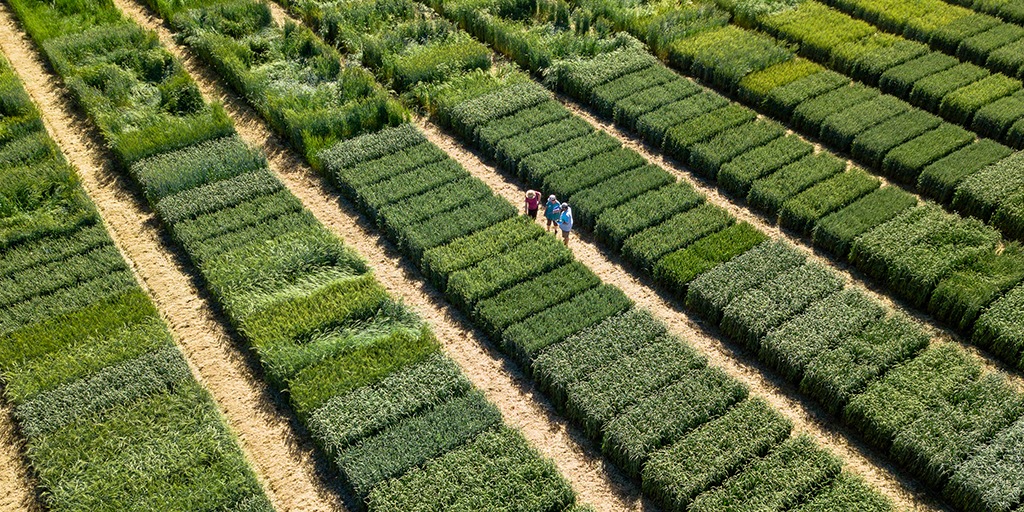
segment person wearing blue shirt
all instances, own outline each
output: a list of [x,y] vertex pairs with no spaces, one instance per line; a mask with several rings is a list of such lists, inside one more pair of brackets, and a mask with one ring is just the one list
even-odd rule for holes
[[544,215],[546,220],[546,229],[550,231],[557,223],[560,216],[558,210],[560,206],[555,195],[550,195],[545,205],[545,211]]
[[568,203],[561,203],[561,204],[557,211],[559,211],[558,226],[562,234],[564,244],[568,246],[569,237],[573,224],[572,210]]

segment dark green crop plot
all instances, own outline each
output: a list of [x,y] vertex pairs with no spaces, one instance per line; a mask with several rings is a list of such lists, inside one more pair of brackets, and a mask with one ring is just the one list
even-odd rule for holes
[[920,175],[917,181],[918,188],[927,195],[934,198],[943,203],[949,203],[952,199],[957,188],[964,179],[976,173],[982,169],[1007,157],[1013,153],[1013,149],[987,139],[981,139],[939,160],[925,168]]
[[544,231],[525,217],[514,217],[453,241],[449,244],[428,250],[423,254],[421,265],[428,276],[442,289],[447,287],[447,277],[455,272],[471,267],[486,259],[509,251],[516,246],[538,238],[543,235]]
[[542,190],[567,198],[582,190],[600,183],[632,169],[640,167],[647,163],[645,159],[633,150],[620,148],[608,152],[602,153],[569,167],[552,172],[543,178]]
[[843,287],[842,278],[835,272],[817,263],[806,263],[773,278],[765,283],[738,296],[724,309],[721,322],[722,330],[736,341],[754,349],[759,347],[761,339],[782,323],[801,313],[805,308],[821,299],[838,291]]
[[[665,105],[657,109],[642,115],[631,123],[639,134],[648,142],[659,147],[664,144],[667,133],[674,127],[680,124],[730,105],[728,100],[717,94],[705,91]],[[738,122],[725,127],[737,126]]]
[[656,165],[645,165],[640,167],[627,171],[588,188],[578,191],[569,198],[569,202],[573,205],[575,218],[574,222],[592,229],[597,219],[604,212],[638,197],[649,191],[655,190],[675,183],[676,177]]
[[910,61],[891,68],[881,75],[878,83],[881,90],[897,96],[905,96],[910,94],[915,83],[927,77],[954,67],[957,63],[957,59],[938,52],[930,52],[922,56]]
[[471,307],[480,301],[516,284],[569,262],[572,258],[571,254],[560,242],[548,235],[516,247],[505,253],[484,260],[470,268],[456,272],[449,277],[446,294],[464,306]]
[[850,400],[892,367],[910,358],[928,346],[930,338],[923,330],[904,315],[891,313],[890,316],[872,324],[860,332],[839,340],[837,346],[820,353],[807,365],[800,383],[800,389],[816,399],[830,412],[839,414]]
[[844,417],[852,425],[863,432],[868,441],[884,449],[888,449],[898,433],[929,411],[949,402],[954,393],[975,380],[981,372],[979,362],[964,351],[952,345],[945,344],[930,347],[914,358],[898,366],[870,384],[864,392],[852,398],[844,410]]
[[831,484],[818,492],[812,499],[795,509],[796,512],[843,512],[853,510],[864,512],[889,512],[896,510],[890,500],[874,491],[869,485],[859,478],[843,471],[836,477]]
[[613,120],[624,125],[631,130],[637,130],[637,122],[639,118],[666,105],[681,101],[700,92],[701,88],[692,82],[684,79],[677,79],[660,86],[647,89],[616,102]]
[[575,261],[507,289],[477,304],[474,315],[490,334],[496,335],[512,325],[526,319],[526,318],[563,302],[600,284],[600,279],[582,263]]
[[1001,430],[1009,425],[1024,412],[1024,400],[1002,375],[988,374],[955,393],[949,403],[942,403],[934,409],[926,412],[900,432],[893,441],[892,452],[895,458],[922,478],[926,482],[937,488],[942,488],[958,466],[982,447]]
[[776,412],[762,399],[754,398],[745,401],[729,410],[725,415],[698,428],[665,449],[655,452],[643,470],[643,489],[656,498],[668,511],[681,512],[689,509],[693,500],[707,490],[720,484],[751,460],[763,455],[788,437],[792,427],[791,423]]
[[337,458],[337,464],[348,486],[357,496],[365,498],[373,488],[385,481],[399,476],[431,459],[439,456],[469,441],[480,433],[501,424],[501,414],[493,405],[489,404],[478,390],[443,403],[397,423],[373,435],[342,451]]
[[386,376],[373,385],[360,387],[348,393],[333,397],[311,415],[309,421],[310,431],[330,456],[337,457],[342,450],[402,419],[412,416],[425,409],[445,403],[467,392],[472,387],[456,363],[440,354],[435,354],[418,363],[406,366]]
[[676,215],[627,239],[622,248],[622,255],[635,265],[649,271],[667,254],[685,247],[707,236],[726,228],[734,222],[734,218],[725,210],[709,203],[704,203],[690,210]]
[[990,165],[967,177],[957,187],[952,199],[952,207],[965,214],[976,217],[987,222],[1001,203],[1020,190],[1024,189],[1024,157],[1019,152]]
[[721,188],[732,195],[746,198],[754,182],[770,175],[782,168],[799,160],[812,153],[814,149],[813,145],[793,135],[786,135],[741,154],[722,166],[718,174],[718,183]]
[[663,66],[654,65],[623,76],[594,88],[591,94],[591,101],[596,107],[599,113],[607,117],[613,117],[618,103],[625,98],[678,79],[677,75]]
[[736,403],[746,398],[748,393],[747,388],[716,368],[702,368],[685,374],[676,382],[642,400],[612,420],[605,426],[602,450],[616,463],[635,478],[639,478],[643,466],[655,451],[679,439],[692,430],[720,416]]
[[885,308],[859,290],[852,288],[833,294],[810,306],[800,315],[784,323],[765,337],[761,342],[759,349],[760,358],[792,382],[799,382],[807,365],[823,352],[838,345],[841,340],[860,331],[885,314]]
[[842,209],[827,216],[817,223],[812,233],[815,244],[826,249],[834,255],[845,258],[849,253],[855,238],[892,219],[919,202],[915,196],[896,187],[888,186],[872,192]]
[[[448,157],[440,148],[426,141],[422,142],[387,155],[372,159],[346,167],[335,167],[340,165],[331,159],[334,153],[322,153],[323,164],[328,167],[326,171],[346,195],[354,198],[357,190],[361,190],[366,187],[422,167],[430,165],[444,160]],[[384,134],[391,134],[400,129],[396,128],[380,132]],[[339,147],[345,146],[339,143]]]
[[776,217],[787,201],[801,192],[842,172],[846,169],[846,162],[828,153],[819,153],[807,156],[782,168],[777,172],[753,182],[747,197],[751,206],[765,212],[772,218]]
[[940,126],[942,122],[937,116],[918,110],[910,110],[885,121],[859,134],[854,138],[851,148],[851,152],[854,158],[873,168],[880,168],[883,160],[889,152],[898,146],[914,138],[922,135]]
[[[962,332],[969,332],[977,319],[991,303],[1024,279],[1024,252],[1018,243],[1007,243],[1000,252],[986,253],[970,265],[954,272],[940,282],[929,300],[928,309],[933,315]],[[1016,359],[1012,354],[1008,362],[1015,365]]]
[[566,300],[509,327],[503,334],[501,342],[506,351],[514,356],[525,366],[543,349],[602,321],[607,318],[630,308],[634,304],[617,288],[606,283]]
[[706,361],[691,348],[678,339],[670,335],[660,337],[632,353],[593,371],[588,377],[569,385],[567,389],[567,414],[582,424],[585,432],[590,437],[598,439],[606,424],[629,407],[663,387],[683,378],[688,372],[705,367]]
[[1021,354],[1024,350],[1024,330],[1020,323],[1021,314],[1024,310],[1024,286],[1018,285],[992,304],[978,319],[975,325],[972,338],[974,342],[980,346],[989,348],[1002,359],[1020,368],[1024,367],[1024,359]]
[[[687,510],[698,511],[710,511],[732,508],[736,510],[784,510],[802,502],[830,483],[841,471],[842,463],[837,457],[819,447],[809,436],[802,435],[781,444],[762,459],[753,463],[738,474],[725,481],[721,487],[698,497]],[[743,504],[738,507],[734,504]]]
[[492,155],[497,144],[504,140],[543,125],[562,120],[570,116],[570,112],[555,100],[547,100],[536,106],[525,109],[513,114],[493,121],[483,125],[475,132],[476,142],[486,152]]
[[705,176],[715,179],[723,165],[737,157],[755,148],[762,147],[785,134],[782,126],[773,122],[760,120],[756,120],[726,131],[707,141],[696,145],[690,150],[689,164],[696,171]]
[[884,95],[875,99],[861,103],[826,117],[821,125],[820,137],[825,143],[839,151],[848,151],[856,137],[861,133],[882,122],[908,111],[912,108],[909,104],[891,96]]
[[617,139],[603,132],[593,132],[563,142],[543,151],[529,155],[520,160],[516,168],[520,178],[531,180],[541,180],[546,176],[558,170],[563,169],[600,154],[619,148],[621,144]]
[[1000,140],[1006,140],[1010,128],[1024,116],[1024,90],[1014,94],[994,101],[980,108],[974,115],[970,128],[982,136]]
[[942,123],[937,128],[912,139],[889,151],[881,162],[882,171],[887,176],[897,181],[917,185],[919,177],[923,170],[933,163],[968,145],[976,140],[974,134],[952,124]]
[[257,170],[181,192],[164,198],[155,204],[156,211],[166,222],[172,225],[240,204],[258,197],[275,193],[284,188],[279,180],[265,168]]
[[850,259],[856,266],[870,275],[886,281],[893,291],[920,307],[926,305],[931,294],[941,279],[956,269],[966,266],[994,250],[1000,238],[998,232],[976,220],[964,219],[944,211],[935,204],[927,204],[906,211],[890,221],[857,238],[852,245]]
[[731,226],[697,241],[685,248],[669,254],[659,260],[653,269],[652,274],[656,280],[680,294],[684,294],[689,283],[700,275],[767,240],[767,236],[746,222],[742,222]]
[[934,74],[914,82],[910,92],[909,98],[912,103],[931,111],[940,110],[940,106],[947,96],[954,96],[953,102],[958,101],[953,93],[964,87],[969,86],[990,76],[990,72],[978,66],[968,63],[960,63],[948,69]]
[[860,169],[854,168],[811,186],[783,203],[780,213],[780,224],[798,232],[809,233],[821,218],[850,204],[877,189],[881,185],[879,180]]
[[665,133],[663,147],[666,152],[681,161],[688,161],[690,153],[694,148],[696,144],[707,141],[731,128],[750,122],[756,118],[755,112],[742,106],[731,104],[692,118],[674,125]]
[[781,119],[789,119],[798,106],[837,89],[849,86],[852,81],[847,77],[831,71],[826,70],[808,76],[769,91],[764,100],[765,108],[770,112]]
[[735,298],[747,290],[754,288],[803,263],[807,257],[789,244],[775,241],[763,243],[723,264],[703,274],[690,283],[686,297],[686,305],[708,321],[718,324],[726,307]]
[[975,114],[984,107],[1000,99],[1011,95],[1021,90],[1021,81],[1001,74],[994,74],[973,83],[964,86],[944,96],[939,106],[939,112],[943,117],[959,124],[970,125],[973,121]]
[[573,490],[550,461],[542,459],[518,432],[503,427],[495,432],[484,433],[465,446],[430,461],[420,469],[414,469],[401,477],[378,486],[370,494],[367,500],[368,509],[372,512],[403,512],[416,509],[445,510],[464,512],[483,509],[501,510],[514,503],[515,509],[525,512],[547,512],[565,509],[574,502]]
[[166,197],[177,193],[260,169],[266,167],[266,161],[262,154],[250,148],[234,135],[220,139],[209,141],[185,148],[181,151],[161,154],[134,164],[130,170],[139,182],[148,199],[155,203]]
[[586,135],[594,132],[594,128],[586,121],[578,117],[570,117],[563,120],[547,124],[502,141],[496,145],[494,157],[509,168],[515,168],[520,160],[526,157],[546,150],[562,142]]
[[440,349],[432,334],[425,332],[407,332],[399,331],[383,337],[375,342],[329,359],[324,359],[303,368],[289,380],[290,398],[301,418],[305,418],[332,397],[375,382],[404,366],[422,361]]
[[876,90],[857,83],[847,87],[841,87],[801,103],[793,110],[791,122],[800,130],[816,134],[820,132],[820,127],[827,117],[866,102],[876,99],[881,94]]
[[619,248],[633,235],[667,220],[677,214],[690,210],[703,202],[704,198],[686,182],[677,182],[665,187],[642,194],[623,204],[605,211],[598,217],[594,230],[598,239],[615,247]]
[[552,398],[556,406],[564,409],[568,390],[570,386],[585,379],[593,372],[604,366],[629,355],[666,333],[666,326],[656,320],[646,310],[633,309],[608,318],[569,337],[564,341],[542,351],[535,359],[532,367],[536,380]]

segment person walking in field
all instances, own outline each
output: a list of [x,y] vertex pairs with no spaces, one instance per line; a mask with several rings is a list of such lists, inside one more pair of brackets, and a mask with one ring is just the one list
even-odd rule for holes
[[557,200],[556,196],[552,194],[548,198],[545,207],[546,229],[551,230],[558,222],[560,215],[559,209],[561,204]]
[[568,246],[569,237],[573,224],[573,219],[571,207],[568,203],[562,203],[557,211],[559,212],[558,226],[562,234],[564,244]]
[[525,208],[527,215],[536,220],[541,196],[540,192],[533,190],[528,190],[526,193],[525,204]]

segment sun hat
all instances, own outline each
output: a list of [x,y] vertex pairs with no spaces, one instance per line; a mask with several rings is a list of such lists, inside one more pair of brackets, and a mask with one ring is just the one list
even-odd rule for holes
[[553,194],[548,196],[548,201],[555,201],[557,199],[555,195]]
[[560,207],[564,209],[569,207],[569,203],[565,202],[564,202],[562,203],[561,203]]

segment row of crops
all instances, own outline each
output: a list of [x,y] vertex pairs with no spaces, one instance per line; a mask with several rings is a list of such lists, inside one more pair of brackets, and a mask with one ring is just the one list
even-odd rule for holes
[[[487,50],[418,4],[303,2],[291,7],[347,54],[358,57],[409,102],[419,102],[466,141],[493,157],[507,171],[570,200],[582,224],[639,266],[671,278],[695,312],[717,323],[809,394],[966,510],[1017,505],[1023,491],[997,476],[1016,471],[1013,444],[1020,430],[1021,397],[998,375],[983,373],[977,359],[951,345],[929,345],[920,327],[844,284],[838,275],[814,263],[786,244],[765,242],[766,236],[710,204],[691,189],[570,113],[522,73],[506,65],[491,66]],[[498,207],[476,208],[494,196],[408,126],[361,137],[310,156],[310,161],[369,215],[423,269],[424,273],[536,379],[555,405],[600,443],[605,452],[669,508],[685,508],[698,490],[685,482],[686,464],[666,459],[682,455],[692,428],[689,415],[666,418],[665,407],[680,407],[665,397],[690,357],[666,354],[657,334],[628,321],[636,313],[615,289],[604,286],[534,225],[515,219],[464,226]],[[226,2],[213,7],[168,16],[192,46],[209,49],[210,41],[234,39],[233,54],[242,53],[254,35],[278,29],[269,16],[255,17],[247,3]],[[760,477],[749,467],[713,492],[699,495],[691,506],[712,508]],[[231,82],[256,105],[262,96],[258,88],[244,88],[262,65],[234,65]],[[587,69],[593,89],[625,73],[604,61]],[[785,492],[774,492],[771,503],[788,504],[808,482],[796,479]],[[908,210],[933,221],[949,218],[940,208],[923,206]],[[423,242],[423,232],[447,234],[467,230],[432,246]],[[441,49],[455,56],[440,70],[435,57]],[[200,51],[215,67],[229,69],[214,52]],[[213,14],[232,17],[232,23],[213,21]],[[229,35],[223,26],[250,28]],[[907,211],[916,201],[911,196],[900,208]],[[513,215],[507,202],[500,218]],[[604,47],[631,43],[623,38]]]
[[[633,231],[623,229],[622,253],[642,268],[654,267],[654,276],[663,277],[674,274],[678,278],[668,284],[684,294],[688,282],[716,264],[745,250],[746,237],[733,235],[740,227],[731,232],[722,228],[730,224],[705,210],[687,209],[687,201],[679,196],[672,196],[673,185],[638,195],[623,183],[632,183],[625,172],[629,170],[609,171],[603,182],[619,182],[613,187],[604,187],[603,202],[595,212],[586,213],[587,201],[576,201],[574,188],[580,184],[574,180],[558,180],[560,169],[568,173],[581,166],[573,165],[585,161],[600,173],[600,154],[611,150],[593,149],[594,134],[572,132],[573,120],[579,120],[567,113],[552,120],[550,114],[536,115],[540,112],[553,110],[557,105],[536,86],[522,82],[511,73],[504,80],[508,87],[495,85],[494,80],[476,75],[455,79],[447,86],[413,92],[421,99],[425,99],[440,121],[447,124],[468,142],[485,151],[492,151],[495,160],[511,173],[515,173],[533,185],[570,197],[570,202],[576,202],[579,218],[595,219],[595,231],[601,239],[616,247],[618,242],[602,234],[617,231],[601,226],[635,222]],[[877,303],[866,307],[867,300],[845,299],[866,308],[858,313],[859,308],[850,305],[851,325],[833,325],[833,310],[845,301],[842,295],[820,309],[809,306],[816,298],[828,295],[828,285],[819,291],[808,285],[805,276],[792,276],[783,284],[767,285],[775,275],[761,267],[768,261],[789,269],[786,256],[769,253],[750,262],[757,271],[747,271],[754,275],[746,280],[737,280],[739,289],[728,288],[719,299],[719,307],[723,309],[742,292],[752,292],[764,285],[773,292],[759,291],[770,305],[763,309],[781,308],[785,313],[767,322],[766,331],[787,332],[787,319],[795,322],[787,334],[777,334],[780,340],[769,342],[778,347],[761,347],[757,349],[764,360],[801,385],[807,391],[818,386],[811,378],[804,382],[809,367],[819,358],[819,375],[857,375],[852,382],[837,384],[836,389],[850,384],[851,395],[867,387],[881,393],[893,392],[888,386],[894,386],[908,375],[930,366],[930,359],[917,359],[919,366],[908,364],[898,372],[889,373],[882,381],[890,384],[868,384],[878,375],[884,372],[889,366],[912,354],[916,346],[912,336],[891,324],[882,329],[886,335],[879,337],[860,332],[867,323],[880,318]],[[862,420],[853,419],[855,412],[842,412],[847,419],[886,449],[906,426],[932,407],[936,415],[920,421],[919,429],[947,415],[949,405],[967,406],[957,397],[969,380],[972,386],[986,386],[974,370],[968,370],[961,376],[972,375],[965,380],[946,388],[951,394],[941,391],[935,396],[929,390],[942,388],[937,382],[949,374],[937,369],[924,371],[932,376],[922,388],[901,390],[914,397],[913,404],[896,415],[901,419],[877,420],[881,423],[891,422],[888,427],[877,429],[887,433],[881,435],[869,434],[875,427],[864,426]],[[914,222],[911,228],[920,231],[932,224],[933,233],[944,234],[950,229],[949,216],[936,207],[924,205],[905,212],[906,220]],[[596,65],[584,68],[595,88],[603,82],[610,83],[622,69],[614,67],[611,60],[602,60]],[[316,16],[323,12],[320,29],[324,33],[334,32],[323,20],[334,20],[338,13],[319,4],[316,8],[304,12],[317,25]],[[982,414],[973,420],[982,431],[992,427],[997,430],[1017,416],[1011,412],[1007,417],[981,419]],[[953,360],[976,368],[977,363],[960,350],[928,352],[939,355],[935,358]],[[948,460],[943,463],[933,460],[934,467],[944,467],[932,481],[941,487],[955,464]],[[878,343],[879,351],[865,358],[864,347],[853,341],[853,333],[866,336],[870,344]],[[839,403],[825,406],[834,410],[843,409],[843,393],[819,392],[814,396],[825,403],[832,393],[839,397]],[[448,100],[436,91],[455,87],[468,91]],[[462,11],[469,17],[489,12],[478,2]],[[780,307],[779,302],[791,300],[792,288],[800,289],[800,298],[788,309]],[[810,332],[827,332],[824,342],[812,337],[805,345],[798,341]],[[891,402],[876,396],[872,409],[895,411],[880,404]],[[481,94],[496,87],[500,89],[474,102],[469,101],[469,94]],[[699,304],[699,297],[686,299],[698,313],[706,309]],[[535,166],[534,161],[544,162],[546,156],[560,164]],[[446,4],[443,10],[449,14],[464,5]],[[906,443],[923,445],[920,438],[910,442],[916,435],[907,433]],[[909,461],[910,456],[893,454],[913,468],[916,464]],[[991,484],[995,479],[980,477],[973,466],[970,472],[979,478],[974,485],[987,478]],[[1006,446],[1000,440],[991,446],[994,451]],[[947,431],[942,437],[947,440],[959,435]],[[702,313],[705,317],[718,323],[713,313]],[[1002,402],[998,394],[990,394],[995,403]],[[696,123],[687,126],[689,133],[701,124]],[[860,212],[869,214],[872,209],[861,206]],[[717,283],[728,282],[736,277],[724,277]],[[603,183],[589,185],[595,189],[602,189]],[[939,456],[934,452],[917,460]],[[489,33],[502,33],[500,29],[492,27]],[[977,453],[978,445],[964,453]],[[921,474],[929,472],[919,467],[914,470]],[[650,255],[647,261],[634,255]],[[886,204],[883,196],[873,201]],[[904,201],[901,209],[912,207]],[[947,424],[952,432],[960,429]],[[710,116],[703,120],[708,123],[714,118]],[[488,140],[492,133],[498,140]],[[892,250],[885,254],[897,257]],[[580,179],[590,181],[592,175]],[[888,227],[903,225],[895,222]],[[928,254],[923,249],[917,254]],[[701,238],[708,233],[717,234]],[[1008,458],[1003,462],[1013,464]],[[875,226],[887,219],[880,219]],[[988,436],[982,435],[973,440]]]
[[[578,99],[672,155],[734,197],[744,197],[748,205],[789,228],[809,236],[816,246],[839,258],[846,259],[916,307],[921,307],[1013,366],[1020,367],[1024,334],[1019,316],[1024,295],[1021,247],[1001,239],[998,232],[973,219],[964,219],[891,186],[880,186],[879,180],[826,152],[816,152],[810,143],[785,133],[782,127],[670,71],[650,56],[636,50],[625,35],[608,36],[593,28],[580,36],[583,24],[559,28],[556,9],[523,7],[519,12],[479,2],[467,8],[449,3],[439,7],[449,16],[520,62],[554,63],[534,70],[552,78],[551,85]],[[638,262],[641,268],[653,268],[655,277],[670,287],[681,291],[692,276],[673,277],[672,259],[658,262],[665,253],[654,253],[654,261]],[[935,164],[957,170],[978,151],[969,151]],[[572,10],[572,16],[590,20],[587,10]],[[1013,155],[993,167],[1015,162]],[[598,226],[595,230],[601,238],[606,229]],[[585,41],[569,45],[573,37]]]
[[21,433],[27,438],[26,452],[44,492],[43,501],[52,510],[116,511],[152,509],[260,511],[272,508],[209,394],[198,384],[149,297],[142,291],[79,183],[75,169],[67,163],[47,133],[38,112],[6,61],[0,61],[0,377]]
[[[815,139],[837,154],[845,154],[874,172],[961,212],[992,224],[1014,239],[1024,235],[1021,212],[1024,204],[1024,185],[1018,176],[1021,163],[1010,148],[925,112],[929,110],[984,135],[1018,146],[1024,133],[1024,94],[1019,80],[981,70],[966,77],[951,76],[972,64],[957,65],[957,59],[930,51],[919,43],[874,47],[858,39],[865,31],[847,25],[864,22],[831,18],[842,14],[810,1],[784,12],[751,13],[749,7],[730,5],[731,13],[707,4],[678,8],[660,3],[629,5],[584,0],[581,12],[610,19],[614,26],[645,40],[676,69],[699,79]],[[728,24],[732,13],[800,46],[800,52],[864,82],[859,82],[805,59],[771,37]],[[606,100],[599,107],[607,116],[615,116],[613,101]],[[621,84],[619,89],[604,94],[633,93],[628,84]],[[662,134],[644,134],[660,145]],[[810,27],[835,27],[835,33]],[[551,54],[564,53],[555,44]],[[681,12],[689,14],[680,22]]]
[[948,2],[930,0],[908,3],[883,0],[825,0],[828,4],[867,21],[886,31],[904,36],[948,53],[963,53],[964,57],[1017,78],[1024,75],[1024,43],[1016,35],[1021,29],[1019,16],[1012,14],[1012,7],[1004,11],[1007,21],[957,5],[967,0]]
[[[390,297],[359,257],[317,221],[268,169],[264,157],[240,141],[220,107],[205,103],[194,82],[152,34],[131,23],[109,2],[61,3],[27,0],[12,3],[18,16],[102,134],[121,166],[136,182],[162,222],[198,270],[217,304],[259,357],[266,379],[285,393],[297,415],[338,470],[355,507],[381,511],[505,509],[547,511],[575,510],[575,493],[550,461],[542,459],[518,432],[503,425],[501,414],[444,354],[429,328],[414,313]],[[0,345],[9,360],[45,354],[79,373],[62,376],[52,369],[33,380],[12,371],[4,375],[8,397],[20,404],[20,393],[67,381],[71,391],[60,389],[18,407],[37,472],[55,510],[142,509],[179,510],[270,510],[208,398],[198,389],[141,291],[124,292],[130,275],[93,266],[88,271],[107,275],[66,289],[75,300],[100,301],[100,308],[71,302],[58,304],[74,312],[7,336]],[[402,118],[402,109],[361,73],[348,74],[325,58],[314,62],[328,77],[316,88],[303,88],[307,102],[292,102],[277,124],[313,147]],[[307,30],[281,41],[296,53],[309,55],[319,47]],[[28,314],[52,316],[38,304],[4,308],[5,328]],[[78,414],[88,421],[36,448],[36,430],[49,435]],[[50,332],[79,350],[45,352],[38,336]],[[284,68],[276,72],[283,85],[300,83],[310,68]],[[60,238],[50,246],[71,255],[86,243]],[[112,331],[108,341],[93,344],[90,331]],[[103,238],[96,259],[116,250]],[[34,358],[23,363],[26,368],[49,368]],[[79,316],[84,326],[56,328]],[[99,371],[94,378],[82,374],[91,363]],[[334,98],[335,102],[321,107],[316,97]],[[21,263],[11,251],[6,268]],[[71,285],[90,276],[68,275]],[[114,271],[125,266],[119,259],[108,264]],[[159,138],[139,137],[147,132],[165,134]],[[152,354],[127,358],[149,347]],[[6,155],[22,147],[5,145]],[[128,402],[129,409],[105,409]],[[84,272],[80,263],[68,272]],[[114,356],[100,350],[109,344]]]
[[[883,90],[987,136],[1020,147],[1020,128],[1015,126],[1021,116],[1019,69],[1024,63],[1020,50],[1010,48],[987,59],[989,69],[966,61],[973,60],[985,65],[988,50],[996,43],[987,35],[955,42],[949,52],[957,57],[929,49],[928,45],[883,32],[874,26],[821,3],[811,0],[796,3],[785,8],[769,10],[752,10],[743,2],[718,2],[745,24],[755,26],[784,41],[798,45],[800,53],[810,59]],[[1013,32],[1019,31],[1024,37],[1024,28],[1003,24]]]
[[[866,510],[889,510],[890,504],[854,477],[841,473],[841,463],[804,436],[790,437],[791,425],[761,399],[749,397],[747,389],[712,366],[646,312],[638,309],[616,288],[605,284],[542,228],[515,214],[515,208],[495,195],[413,127],[407,124],[355,138],[311,155],[308,147],[297,148],[421,267],[426,277],[531,374],[561,412],[577,423],[624,472],[640,480],[646,492],[673,510],[719,510],[728,503],[753,498],[776,508],[803,504],[810,510],[841,508],[851,503]],[[353,38],[346,52],[360,52],[390,85],[420,93],[449,105],[464,104],[464,113],[480,123],[510,119],[508,98],[521,98],[511,106],[545,102],[540,113],[569,134],[546,130],[543,137],[586,138],[606,147],[616,159],[624,157],[628,166],[604,156],[611,173],[632,171],[651,183],[641,191],[663,188],[665,200],[681,199],[680,212],[690,208],[723,220],[723,226],[733,223],[723,211],[705,205],[692,188],[677,183],[665,171],[639,163],[613,139],[588,127],[511,69],[507,79],[480,72],[490,67],[490,51],[442,20],[424,17],[423,8],[411,2],[387,8],[395,17],[385,18],[373,3],[331,14],[361,17],[358,23],[341,18],[333,30]],[[191,10],[171,10],[164,2],[154,5],[210,64],[226,72],[230,82],[257,107],[265,96],[259,87],[248,87],[273,61],[247,63],[224,56],[243,55],[254,41],[285,36],[290,29],[273,23],[264,5],[249,1],[228,1]],[[583,180],[592,180],[581,168],[572,170],[561,153],[542,155],[537,148],[552,144],[537,134],[504,144],[507,158],[535,153],[534,165]],[[746,224],[732,230],[746,249],[766,239]],[[403,35],[421,33],[420,45],[403,45]],[[600,189],[620,202],[624,199],[609,183]],[[493,129],[511,139],[517,134],[496,124]],[[439,50],[465,59],[436,59]],[[370,35],[384,36],[372,44],[361,44]],[[475,87],[464,87],[459,80],[472,80]],[[601,194],[589,192],[594,201],[604,201]],[[223,27],[247,27],[233,32]],[[501,102],[493,102],[496,87]]]

